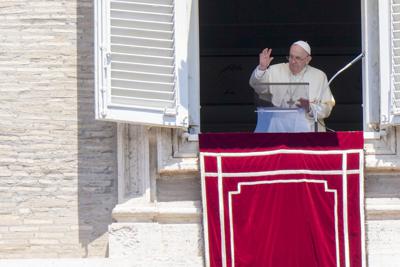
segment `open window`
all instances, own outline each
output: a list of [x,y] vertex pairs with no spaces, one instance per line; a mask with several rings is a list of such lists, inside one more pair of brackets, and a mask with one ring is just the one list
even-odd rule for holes
[[[307,0],[294,3],[288,0],[278,1],[255,1],[251,2],[215,0],[101,0],[95,2],[95,59],[96,117],[100,119],[159,126],[199,129],[201,113],[201,131],[253,131],[256,123],[253,91],[248,84],[248,79],[253,69],[258,63],[258,54],[264,46],[273,47],[274,63],[284,62],[290,44],[295,40],[302,39],[309,41],[313,50],[312,65],[325,71],[329,79],[341,68],[362,52],[364,52],[363,64],[357,63],[335,79],[331,85],[337,104],[327,122],[328,127],[334,130],[356,130],[375,131],[400,122],[399,51],[399,5],[394,1],[350,1],[341,0],[328,3],[314,0]],[[201,63],[199,68],[199,54]]]
[[[309,0],[293,2],[289,0],[273,1],[242,1],[204,0],[199,3],[200,7],[201,109],[201,125],[202,131],[253,131],[256,124],[256,116],[254,102],[254,92],[248,82],[253,69],[258,65],[258,55],[263,48],[268,47],[273,49],[272,53],[274,58],[272,64],[286,62],[289,46],[296,40],[307,40],[312,46],[312,58],[311,65],[324,71],[329,79],[338,71],[362,52],[361,23],[361,2],[340,0],[330,2]],[[358,62],[334,79],[330,87],[337,103],[330,116],[326,121],[328,127],[336,131],[341,130],[362,130],[363,126],[362,103],[362,62]]]

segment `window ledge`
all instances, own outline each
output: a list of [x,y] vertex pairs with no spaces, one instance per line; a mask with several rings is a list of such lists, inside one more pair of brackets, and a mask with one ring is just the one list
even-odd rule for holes
[[367,131],[363,132],[364,139],[367,140],[378,140],[383,137],[387,135],[387,132],[384,130],[382,130],[378,132],[371,132]]
[[163,164],[162,163],[162,168],[159,169],[158,172],[161,175],[169,175],[190,174],[195,174],[197,177],[199,170],[199,161],[197,157],[193,157],[191,158],[173,158]]
[[113,210],[112,214],[114,219],[120,222],[161,222],[159,221],[168,222],[176,222],[199,223],[201,219],[202,208],[200,201],[180,201],[178,202],[167,202],[145,203],[139,203],[127,202],[122,204],[118,204]]
[[372,220],[379,220],[396,219],[400,219],[400,198],[367,198],[366,203],[367,219]]
[[387,171],[396,172],[400,172],[400,159],[398,155],[394,154],[395,155],[366,155],[365,158],[365,162],[366,170],[367,172],[374,171],[382,171],[389,172]]

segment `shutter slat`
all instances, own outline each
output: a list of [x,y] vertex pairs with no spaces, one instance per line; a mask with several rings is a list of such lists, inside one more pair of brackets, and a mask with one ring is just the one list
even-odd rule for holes
[[393,40],[399,40],[400,38],[400,31],[394,31],[393,34]]
[[162,83],[168,83],[173,84],[174,80],[174,75],[167,75],[155,73],[150,73],[140,72],[121,70],[113,70],[111,74],[114,79],[132,80],[147,81],[156,81]]
[[128,36],[144,38],[156,39],[159,40],[159,39],[167,41],[171,41],[173,37],[173,32],[171,31],[160,31],[148,30],[129,28],[112,27],[112,35],[115,36]]
[[392,86],[391,90],[392,100],[392,113],[395,114],[400,115],[400,93],[399,89],[400,75],[400,5],[400,1],[393,0],[391,3],[391,30],[392,34],[391,39],[392,49],[392,65],[391,69],[392,73]]
[[173,1],[175,0],[118,0],[118,2],[135,3],[147,4],[160,5],[173,5]]
[[395,91],[400,91],[400,83],[394,83],[394,87]]
[[148,65],[143,64],[129,63],[113,62],[111,66],[112,69],[117,70],[139,71],[156,73],[159,74],[173,74],[173,67],[164,66]]
[[172,92],[174,84],[168,83],[151,82],[143,81],[126,80],[120,79],[112,79],[111,82],[111,87],[112,89],[116,87],[124,88],[129,89],[136,89],[134,88],[152,91],[161,91]]
[[[393,52],[394,54],[392,55],[396,56],[400,56],[400,48],[395,48],[394,50],[393,48]],[[400,35],[400,31],[398,34]]]
[[173,18],[173,14],[152,13],[146,12],[138,12],[130,11],[132,12],[117,10],[111,10],[111,19],[126,19],[141,20],[151,22],[160,23],[164,22],[165,23],[171,23]]
[[117,88],[113,90],[112,96],[128,97],[135,98],[150,99],[166,101],[172,101],[174,97],[172,93],[168,92],[150,92],[146,90],[138,90],[130,89],[132,90],[120,89]]
[[115,61],[127,63],[139,63],[152,65],[167,66],[173,66],[174,64],[174,59],[172,58],[164,57],[166,58],[160,57],[154,57],[138,55],[120,54],[112,53],[112,61]]
[[111,97],[112,104],[126,105],[129,107],[135,106],[140,107],[145,107],[149,108],[150,107],[162,109],[165,108],[171,108],[175,105],[173,101],[169,101],[155,100],[143,98],[134,98],[126,97],[115,96]]
[[162,22],[161,23],[145,21],[141,20],[127,19],[113,19],[111,20],[111,24],[115,27],[124,27],[129,28],[144,29],[148,29],[164,31],[173,31],[173,25],[172,23]]
[[119,53],[124,54],[132,54],[130,55],[136,54],[140,54],[146,56],[150,56],[167,57],[172,58],[173,56],[173,49],[169,48],[165,48],[147,47],[139,46],[119,45],[112,45],[111,48],[111,52]]
[[111,36],[111,45],[118,44],[116,45],[121,45],[142,46],[146,46],[160,48],[173,48],[173,41],[169,40],[153,39],[146,38],[132,37],[126,36],[128,37],[115,36]]
[[119,10],[134,11],[147,12],[165,14],[171,14],[173,9],[172,5],[151,4],[133,2],[119,1],[113,1],[111,4],[111,10]]

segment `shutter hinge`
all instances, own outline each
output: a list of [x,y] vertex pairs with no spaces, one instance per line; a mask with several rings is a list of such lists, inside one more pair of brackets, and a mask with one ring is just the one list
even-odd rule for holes
[[386,129],[380,129],[379,131],[375,132],[363,132],[364,139],[371,140],[378,140],[382,138],[387,136],[387,132]]
[[177,110],[173,108],[165,108],[164,111],[164,115],[167,116],[176,116],[177,114]]
[[103,45],[101,45],[100,48],[103,60],[103,67],[102,65],[103,70],[102,85],[100,90],[101,96],[101,109],[100,114],[102,118],[105,118],[107,116],[106,101],[107,92],[106,91],[106,86],[108,78],[108,66],[111,59],[111,57],[110,53],[105,53],[106,50],[105,49]]
[[106,91],[104,87],[102,87],[100,91],[101,91],[102,104],[101,109],[101,115],[104,119],[107,115],[106,108],[106,104],[105,100],[106,96]]
[[188,130],[182,133],[182,137],[187,139],[189,141],[194,142],[198,142],[199,138],[198,137],[198,130],[197,132],[195,125],[194,127],[193,125],[189,127]]
[[105,58],[105,64],[108,65],[111,63],[111,53],[107,52],[109,53],[106,53]]

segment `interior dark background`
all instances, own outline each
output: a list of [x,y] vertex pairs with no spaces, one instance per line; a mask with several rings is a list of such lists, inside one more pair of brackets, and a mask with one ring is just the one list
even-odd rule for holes
[[[340,69],[361,53],[361,12],[360,1],[347,1],[343,0],[329,1],[307,0],[298,1],[282,0],[277,1],[265,0],[244,1],[240,0],[199,0],[200,26],[201,132],[253,131],[256,123],[256,116],[254,102],[254,90],[248,85],[249,78],[253,70],[258,64],[258,55],[263,48],[268,47],[273,49],[274,63],[284,62],[290,46],[293,42],[301,39],[307,41],[311,45],[313,58],[310,64],[324,71],[329,79]],[[351,130],[362,130],[362,88],[361,63],[358,62],[344,72],[331,83],[331,90],[337,102],[327,122],[328,127],[336,131]]]

